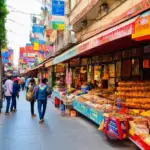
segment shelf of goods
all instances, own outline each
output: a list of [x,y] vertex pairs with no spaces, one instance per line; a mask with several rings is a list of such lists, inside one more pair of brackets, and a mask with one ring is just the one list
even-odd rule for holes
[[116,106],[112,106],[114,105],[114,100],[104,97],[105,94],[100,96],[101,91],[91,90],[93,91],[89,91],[88,94],[84,94],[79,96],[76,96],[73,100],[73,108],[77,111],[85,116],[97,124],[100,125],[104,118],[103,113],[105,112],[109,112],[113,111],[117,109]]
[[118,92],[118,97],[119,97],[121,101],[120,102],[121,106],[125,108],[127,111],[126,113],[132,116],[131,118],[133,119],[129,120],[129,139],[137,145],[140,149],[145,150],[149,150],[150,148],[150,105],[150,81],[135,81],[137,82],[132,81],[130,82],[120,82],[118,85],[120,86],[117,88]]

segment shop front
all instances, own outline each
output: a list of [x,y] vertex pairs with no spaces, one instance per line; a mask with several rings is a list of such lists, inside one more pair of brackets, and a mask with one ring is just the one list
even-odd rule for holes
[[150,119],[149,120],[150,112],[149,113],[150,105],[150,66],[150,48],[149,41],[150,29],[149,20],[150,12],[148,11],[128,21],[106,31],[78,45],[68,52],[74,51],[73,55],[67,55],[67,52],[55,58],[53,64],[57,66],[58,63],[63,63],[65,70],[63,70],[64,74],[63,83],[63,88],[57,84],[57,90],[54,89],[53,96],[60,100],[67,99],[68,101],[72,101],[72,107],[77,111],[93,121],[100,126],[99,130],[104,131],[106,137],[113,136],[120,140],[127,138],[129,138],[141,148],[145,150],[150,149],[150,143],[149,141],[150,137],[149,133],[150,129],[149,127]]

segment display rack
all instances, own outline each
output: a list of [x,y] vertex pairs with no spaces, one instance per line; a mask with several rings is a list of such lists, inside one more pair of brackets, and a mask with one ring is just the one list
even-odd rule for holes
[[104,116],[103,118],[103,112],[100,112],[89,106],[74,99],[73,102],[73,107],[75,110],[83,115],[97,124],[100,125],[103,120]]
[[150,146],[143,141],[138,135],[133,135],[135,136],[130,135],[129,138],[132,142],[138,146],[141,150],[149,150],[150,148]]

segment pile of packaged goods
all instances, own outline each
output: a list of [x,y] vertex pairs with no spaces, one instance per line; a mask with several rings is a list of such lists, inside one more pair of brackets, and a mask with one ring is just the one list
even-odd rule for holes
[[[75,99],[80,102],[84,103],[89,106],[97,110],[97,111],[106,112],[110,112],[118,110],[116,109],[118,108],[114,105],[115,103],[115,97],[117,96],[113,95],[108,95],[111,96],[111,99],[107,98],[108,94],[107,93],[107,97],[105,93],[105,98],[104,95],[102,92],[99,91],[98,93],[98,90],[92,90],[90,91],[86,94],[80,95],[81,96],[76,96]],[[99,96],[102,95],[103,95],[103,96]]]
[[119,139],[123,139],[128,137],[128,118],[130,118],[130,117],[124,114],[116,113],[117,112],[114,112],[107,114],[105,112],[104,117],[104,122],[103,127],[101,127],[107,135],[108,132],[110,134],[111,132],[111,134]]
[[131,121],[129,121],[130,128],[129,133],[129,134],[133,136],[137,136],[147,144],[150,145],[150,118],[136,117]]
[[122,100],[122,101],[127,108],[142,109],[148,109],[146,110],[150,109],[150,81],[144,81],[146,82],[142,81],[135,82],[131,81],[133,82],[119,82],[119,87],[117,88],[118,92],[117,94]]

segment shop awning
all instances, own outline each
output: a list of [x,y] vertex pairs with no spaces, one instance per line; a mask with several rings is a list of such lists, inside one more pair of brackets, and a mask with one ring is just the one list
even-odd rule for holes
[[53,59],[52,64],[54,65],[69,59],[75,57],[76,55],[76,47],[74,47],[70,49],[61,54]]
[[89,51],[89,50],[102,45],[115,40],[131,35],[132,35],[134,28],[134,23],[139,16],[138,16],[136,17],[135,17],[123,23],[105,31],[93,37],[78,45],[76,51],[77,51],[77,55],[87,51]]
[[43,67],[43,64],[41,64],[37,66],[36,67],[26,71],[25,73],[27,73],[31,71],[33,71],[42,67]]
[[53,64],[54,65],[67,60],[81,54],[85,52],[87,52],[92,49],[102,45],[113,41],[119,39],[129,36],[133,34],[134,26],[134,24],[136,20],[139,16],[137,16],[133,18],[112,28],[100,33],[97,35],[89,39],[74,47],[69,50],[68,50],[60,55],[54,58],[52,62]]
[[52,66],[52,60],[52,59],[45,62],[45,66],[46,68]]

